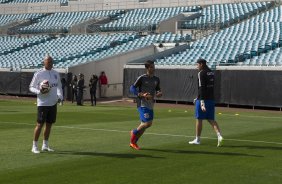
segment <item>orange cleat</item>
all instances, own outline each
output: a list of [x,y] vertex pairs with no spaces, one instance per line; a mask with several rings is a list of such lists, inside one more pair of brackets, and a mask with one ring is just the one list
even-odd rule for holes
[[130,147],[136,150],[140,150],[139,146],[135,143],[130,143]]

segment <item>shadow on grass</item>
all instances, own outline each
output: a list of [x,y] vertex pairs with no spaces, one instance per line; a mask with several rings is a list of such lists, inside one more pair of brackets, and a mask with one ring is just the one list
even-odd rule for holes
[[241,146],[231,145],[227,145],[223,147],[236,148],[244,148],[258,150],[276,150],[281,151],[282,149],[282,147],[265,146],[261,146],[245,145],[243,146],[239,145]]
[[157,149],[143,148],[142,150],[152,151],[163,152],[169,153],[186,154],[198,154],[213,155],[230,156],[239,156],[256,157],[264,157],[259,155],[254,155],[242,153],[226,152],[218,152],[204,151],[200,151],[184,150],[173,150],[161,149]]
[[100,156],[104,157],[121,158],[127,158],[125,159],[132,158],[130,159],[139,158],[147,158],[160,159],[164,159],[164,157],[160,157],[149,155],[142,154],[128,153],[109,153],[93,152],[75,151],[58,151],[51,153],[54,154],[71,155],[88,156]]

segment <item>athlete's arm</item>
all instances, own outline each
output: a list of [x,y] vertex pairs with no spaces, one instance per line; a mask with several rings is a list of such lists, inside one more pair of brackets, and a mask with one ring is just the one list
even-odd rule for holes
[[199,79],[199,98],[201,106],[202,111],[204,112],[206,111],[204,99],[205,99],[207,91],[206,88],[206,77],[205,72],[201,71],[201,73],[200,71],[198,75]]
[[[139,97],[143,96],[143,93],[140,92],[140,87],[142,83],[142,78],[140,77],[138,77],[136,81],[135,81],[133,85],[130,86],[130,92]],[[139,88],[138,90],[136,89]]]
[[160,86],[160,81],[158,78],[158,82],[155,90],[156,90],[156,97],[161,97],[162,96],[162,92]]
[[57,81],[58,79],[57,93],[58,98],[61,100],[63,100],[62,84],[61,83],[60,75],[58,73]]
[[36,74],[37,73],[35,73],[31,82],[29,86],[29,90],[33,93],[38,95],[39,93],[40,95],[40,90],[38,88],[38,82],[39,84],[38,78]]

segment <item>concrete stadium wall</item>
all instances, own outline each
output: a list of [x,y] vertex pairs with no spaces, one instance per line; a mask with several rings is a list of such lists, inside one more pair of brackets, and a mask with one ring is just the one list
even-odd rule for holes
[[121,9],[134,9],[143,8],[166,7],[190,6],[199,5],[204,5],[219,4],[228,3],[251,2],[265,2],[265,0],[149,0],[143,4],[137,0],[124,0],[126,1],[120,0],[81,0],[77,1],[69,1],[68,5],[64,6],[57,2],[45,3],[29,3],[7,4],[0,4],[0,14],[4,14],[39,13],[46,13],[61,12],[84,11],[110,10]]
[[[85,77],[85,86],[88,87],[90,78],[94,73],[98,76],[100,75],[101,71],[105,71],[106,74],[108,78],[109,86],[108,90],[107,91],[107,96],[110,97],[117,97],[117,96],[121,97],[123,93],[123,69],[126,64],[131,61],[151,55],[155,54],[156,50],[155,46],[152,45],[147,47],[139,49],[122,54],[117,55],[104,59],[83,64],[76,66],[68,68],[68,72],[78,76],[79,73],[83,73]],[[88,99],[90,98],[89,93],[89,88],[86,88],[84,99]],[[97,97],[99,97],[99,90],[97,90]]]
[[186,21],[192,19],[199,17],[201,15],[200,13],[188,12],[186,13],[182,13],[170,18],[160,22],[159,24],[156,32],[159,33],[170,32],[176,34],[178,33],[179,26],[178,25],[178,21],[185,19]]

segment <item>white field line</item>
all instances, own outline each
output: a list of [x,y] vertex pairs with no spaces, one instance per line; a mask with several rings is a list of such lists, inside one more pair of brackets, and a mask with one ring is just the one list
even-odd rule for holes
[[258,118],[273,119],[281,119],[282,121],[282,114],[279,118],[279,116],[256,116],[252,115],[254,116],[248,115],[240,115],[238,112],[238,115],[228,114],[223,114],[225,113],[219,114],[217,113],[216,115],[217,117],[222,116],[230,116],[235,117],[233,116],[240,117],[254,118]]
[[[99,129],[84,127],[66,126],[56,126],[56,125],[53,127],[58,128],[72,129],[83,130],[101,131],[108,132],[112,132],[125,133],[129,133],[129,131],[123,130],[105,129]],[[234,139],[233,139],[223,139],[227,141],[243,142],[258,143],[271,144],[282,145],[282,143],[280,142],[259,141],[253,140]],[[175,137],[179,137],[192,138],[196,136],[192,136],[173,134],[153,133],[152,133],[148,132],[144,134],[150,135],[161,136]],[[10,124],[23,125],[36,126],[33,124],[24,123],[10,122],[0,122],[0,124]],[[200,138],[205,139],[209,139],[213,140],[218,138],[202,137]]]
[[122,102],[122,100],[114,100],[110,101],[103,101],[98,103],[105,104],[117,102]]

